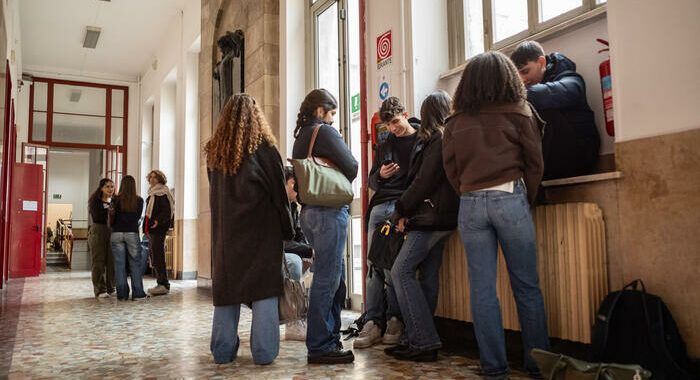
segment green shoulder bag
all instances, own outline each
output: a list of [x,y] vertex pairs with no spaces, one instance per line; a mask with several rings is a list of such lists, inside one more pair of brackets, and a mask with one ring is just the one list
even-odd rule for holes
[[561,354],[557,354],[536,348],[531,351],[532,358],[534,358],[544,379],[551,380],[647,380],[651,378],[651,372],[638,365],[627,365],[611,363],[591,363],[575,359]]
[[294,168],[297,184],[299,201],[304,204],[340,208],[352,202],[354,196],[351,183],[331,162],[326,159],[312,156],[312,152],[315,141],[321,125],[320,123],[314,130],[310,143],[307,157],[303,159],[294,159],[290,160]]

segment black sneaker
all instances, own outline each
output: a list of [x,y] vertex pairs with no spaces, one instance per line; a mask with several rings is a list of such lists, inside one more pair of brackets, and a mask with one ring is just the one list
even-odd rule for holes
[[394,356],[395,353],[399,351],[403,351],[408,349],[409,348],[408,345],[405,345],[400,344],[390,347],[384,349],[385,354],[389,355],[390,356]]
[[438,349],[426,350],[419,350],[408,348],[404,350],[398,350],[393,353],[393,355],[396,359],[405,361],[424,362],[432,362],[437,361]]
[[343,364],[352,363],[354,360],[354,355],[352,351],[348,350],[338,349],[337,346],[334,350],[324,354],[314,355],[307,355],[307,362],[310,364]]

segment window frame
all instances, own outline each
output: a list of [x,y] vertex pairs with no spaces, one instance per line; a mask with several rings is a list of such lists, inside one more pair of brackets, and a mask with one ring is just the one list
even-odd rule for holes
[[[483,20],[484,51],[506,51],[513,48],[523,41],[529,39],[541,39],[549,37],[595,18],[607,12],[607,2],[600,3],[596,0],[581,0],[581,6],[568,11],[546,21],[540,21],[540,0],[527,0],[528,18],[528,28],[522,32],[493,43],[493,0],[482,0]],[[450,72],[457,68],[461,68],[467,60],[465,42],[467,38],[465,29],[464,10],[464,0],[446,0],[448,9],[449,54]]]
[[[111,150],[118,149],[123,155],[122,167],[126,167],[127,161],[128,124],[129,110],[128,104],[129,98],[129,86],[114,85],[40,77],[34,77],[30,88],[30,98],[28,122],[28,143],[56,147]],[[62,85],[86,87],[100,88],[105,89],[106,95],[106,104],[105,115],[96,115],[105,118],[105,139],[103,144],[93,144],[62,142],[53,141],[52,131],[53,127],[53,117],[54,113],[61,114],[66,114],[62,112],[54,112],[53,108],[54,88],[56,84]],[[45,112],[47,116],[46,133],[44,141],[34,140],[33,135],[34,101],[34,84],[40,82],[47,84],[47,107],[46,111],[36,111],[39,112]],[[122,117],[113,117],[122,119],[122,145],[114,145],[111,140],[112,120],[112,90],[124,90]],[[79,114],[85,116],[97,116],[95,115]],[[114,126],[116,129],[120,126]]]

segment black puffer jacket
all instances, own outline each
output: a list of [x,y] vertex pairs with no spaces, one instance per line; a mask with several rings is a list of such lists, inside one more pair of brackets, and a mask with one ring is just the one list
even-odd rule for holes
[[597,162],[600,146],[600,137],[595,122],[594,114],[587,102],[585,81],[582,76],[576,72],[576,64],[563,55],[555,52],[546,57],[546,69],[542,82],[527,88],[527,99],[535,108],[537,112],[547,124],[543,139],[543,153],[545,164],[544,178],[548,179],[589,174]]
[[408,175],[409,186],[397,201],[392,219],[395,223],[401,217],[409,217],[407,230],[451,230],[456,229],[459,205],[459,198],[447,179],[443,168],[442,151],[442,133],[435,133],[426,141],[419,140],[417,147],[417,153],[413,156]]

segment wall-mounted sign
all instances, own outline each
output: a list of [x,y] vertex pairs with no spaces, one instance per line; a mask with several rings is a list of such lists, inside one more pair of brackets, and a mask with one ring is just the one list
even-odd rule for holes
[[379,91],[379,96],[380,100],[384,101],[389,95],[389,86],[388,82],[383,82],[380,84]]
[[391,30],[389,30],[377,37],[377,68],[378,70],[390,64],[391,64],[392,48],[391,34]]
[[62,194],[53,194],[52,197],[52,199],[62,199]]
[[358,112],[360,109],[360,94],[356,94],[352,96],[351,101],[351,105],[352,113]]
[[23,201],[22,208],[23,211],[38,211],[38,202],[36,201]]

